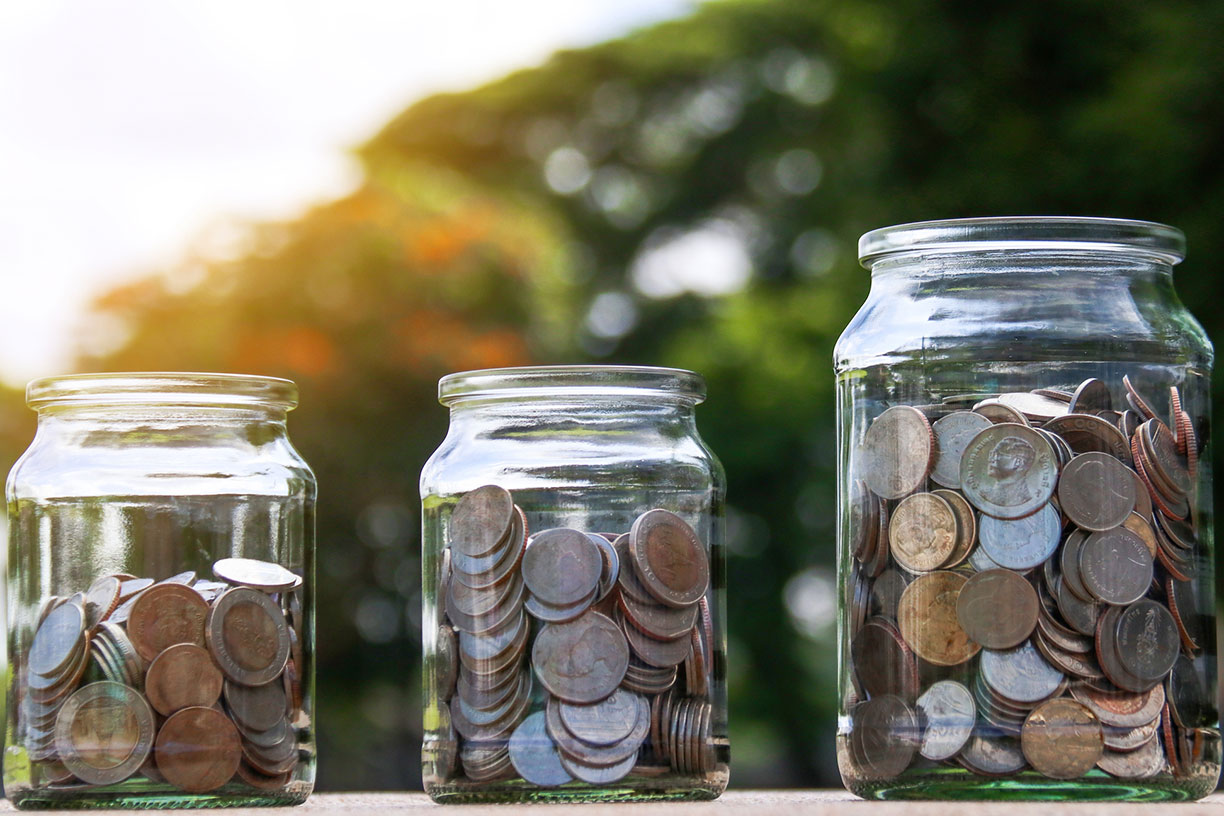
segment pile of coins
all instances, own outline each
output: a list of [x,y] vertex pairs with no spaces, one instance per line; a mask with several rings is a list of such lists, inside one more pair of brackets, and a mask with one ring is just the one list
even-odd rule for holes
[[[656,774],[667,767],[684,773],[703,774],[714,768],[709,668],[712,660],[712,621],[706,596],[710,579],[708,553],[691,526],[675,514],[658,508],[639,515],[628,532],[619,535],[558,528],[529,533],[526,514],[503,487],[489,484],[464,494],[451,513],[438,587],[446,614],[435,639],[436,687],[443,706],[436,750],[442,776],[450,778],[460,764],[469,782],[488,782],[519,777],[532,784],[548,788],[575,781],[606,786],[634,772]],[[678,697],[682,666],[686,697]]]
[[303,663],[298,632],[302,617],[296,595],[303,579],[278,565],[249,559],[225,558],[213,564],[214,582],[187,572],[159,581],[119,573],[98,578],[87,590],[66,598],[50,597],[43,603],[34,635],[20,665],[18,735],[45,786],[65,790],[117,784],[138,773],[191,794],[212,791],[234,780],[262,790],[278,790],[287,785],[300,757],[298,729],[305,726],[298,669]]
[[1075,779],[1096,768],[1127,780],[1190,773],[1203,756],[1207,726],[1216,720],[1208,681],[1214,656],[1198,657],[1211,637],[1199,593],[1205,555],[1197,539],[1195,482],[1200,442],[1177,387],[1170,388],[1167,422],[1124,376],[1117,411],[1108,385],[1093,378],[1073,389],[950,396],[935,404],[890,406],[868,426],[852,470],[847,542],[854,559],[847,587],[851,665],[849,756],[854,772],[869,781],[896,778],[920,758],[955,763],[986,777],[1033,771],[1053,779]]

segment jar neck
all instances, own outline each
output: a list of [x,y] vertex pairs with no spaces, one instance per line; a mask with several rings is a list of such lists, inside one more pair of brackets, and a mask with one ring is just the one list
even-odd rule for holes
[[1053,282],[1092,278],[1097,283],[1124,285],[1141,284],[1172,285],[1173,264],[1156,256],[1109,251],[1035,250],[1000,249],[994,250],[900,253],[879,258],[870,264],[873,287],[899,288],[955,279],[962,285],[975,278],[998,288],[1028,286],[1043,280]]
[[44,440],[55,439],[58,444],[89,446],[123,445],[152,446],[243,446],[267,444],[287,439],[287,411],[280,407],[116,404],[78,404],[40,407],[38,411],[37,435]]
[[519,394],[513,397],[499,398],[487,396],[453,401],[450,406],[451,426],[495,425],[522,425],[537,432],[545,432],[550,429],[562,432],[568,427],[599,427],[638,424],[695,426],[695,401],[663,396],[645,397],[631,394],[599,395],[577,391],[573,393],[553,393],[532,396]]

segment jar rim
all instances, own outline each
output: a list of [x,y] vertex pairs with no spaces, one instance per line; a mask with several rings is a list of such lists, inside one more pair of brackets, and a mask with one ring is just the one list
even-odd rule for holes
[[440,403],[449,407],[457,402],[483,398],[505,398],[573,395],[652,396],[698,404],[706,397],[706,383],[701,375],[685,369],[648,366],[614,365],[556,365],[482,369],[452,373],[440,378],[438,386],[438,398]]
[[1115,218],[1066,216],[1011,216],[949,219],[907,223],[879,228],[863,234],[859,241],[859,261],[868,270],[881,258],[904,253],[939,252],[971,252],[993,250],[1021,250],[1109,252],[1149,257],[1173,265],[1185,258],[1185,236],[1181,230],[1158,222]]
[[155,405],[233,407],[259,407],[291,411],[298,403],[298,387],[293,381],[276,377],[241,374],[198,372],[173,372],[153,371],[74,374],[39,378],[29,382],[26,389],[26,404],[35,411],[52,406],[121,405]]

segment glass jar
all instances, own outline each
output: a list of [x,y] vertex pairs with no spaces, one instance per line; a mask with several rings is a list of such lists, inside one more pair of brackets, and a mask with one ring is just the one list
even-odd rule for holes
[[723,534],[725,483],[721,465],[697,433],[693,408],[705,398],[703,378],[688,371],[646,367],[575,366],[501,369],[452,374],[439,381],[440,401],[450,409],[449,433],[420,475],[423,512],[424,787],[435,801],[713,799],[727,786],[729,754],[726,731]]
[[314,475],[287,439],[285,414],[297,405],[297,387],[285,379],[218,374],[129,373],[69,376],[35,380],[27,388],[27,404],[39,414],[36,437],[9,474],[8,637],[10,664],[4,774],[5,794],[19,808],[64,808],[271,805],[301,804],[312,790],[315,772],[314,697]]
[[836,347],[839,464],[840,698],[837,756],[846,788],[868,798],[1197,800],[1214,790],[1221,769],[1216,690],[1210,429],[1211,345],[1173,290],[1172,267],[1183,258],[1184,235],[1166,225],[1113,219],[1044,217],[953,220],[895,226],[867,233],[860,241],[860,260],[872,273],[871,292]]

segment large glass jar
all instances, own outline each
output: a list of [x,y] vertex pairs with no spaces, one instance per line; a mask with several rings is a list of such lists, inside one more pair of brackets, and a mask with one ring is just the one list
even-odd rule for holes
[[36,380],[27,388],[27,403],[39,413],[36,437],[9,474],[8,636],[9,660],[4,788],[11,801],[20,808],[130,808],[298,804],[308,798],[315,777],[313,596],[315,479],[286,434],[286,412],[297,404],[297,386],[283,379],[219,374],[136,373],[68,376]]
[[424,785],[435,801],[713,799],[727,785],[729,752],[726,735],[723,532],[725,484],[721,466],[697,433],[693,408],[705,398],[703,378],[688,371],[634,367],[543,367],[461,372],[440,380],[440,401],[450,409],[450,431],[421,474],[423,513]]
[[840,698],[837,756],[846,788],[867,798],[1174,800],[1199,798],[1214,790],[1219,773],[1210,448],[1210,343],[1174,291],[1171,267],[1182,259],[1184,236],[1174,228],[1146,222],[1089,218],[986,218],[903,225],[869,232],[860,241],[861,261],[872,273],[871,293],[836,347],[839,464]]

